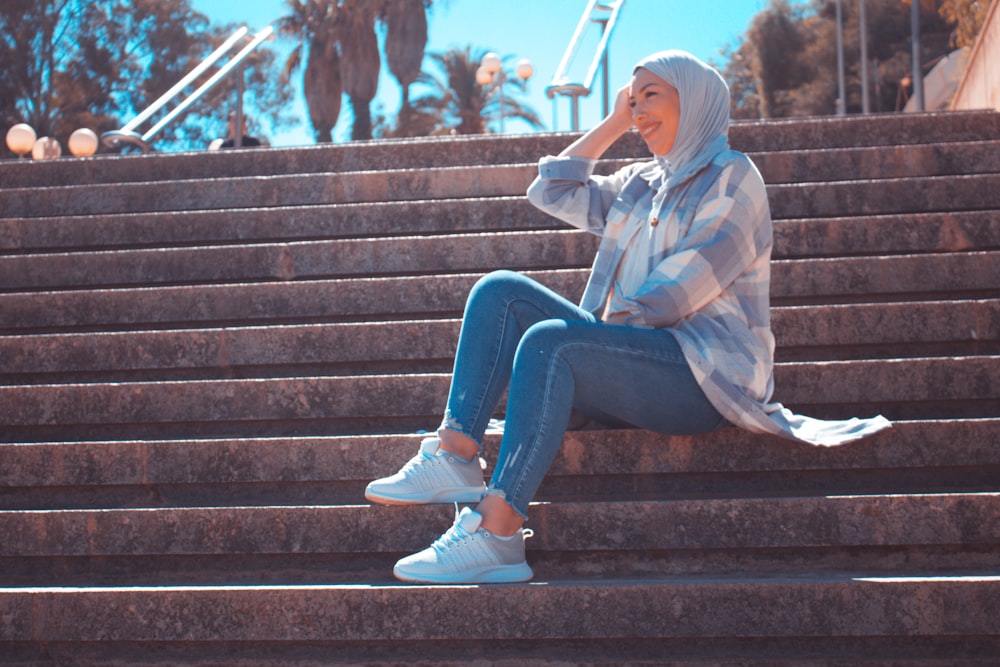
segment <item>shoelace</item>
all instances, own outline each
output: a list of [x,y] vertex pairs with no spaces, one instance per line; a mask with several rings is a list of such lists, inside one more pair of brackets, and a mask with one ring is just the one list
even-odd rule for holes
[[473,535],[456,523],[432,544],[432,548],[439,553],[443,553],[449,550],[451,547],[456,546],[464,542]]
[[421,452],[407,462],[401,471],[402,472],[408,475],[420,475],[425,468],[426,464],[422,465],[424,459],[432,463],[436,463],[435,457]]

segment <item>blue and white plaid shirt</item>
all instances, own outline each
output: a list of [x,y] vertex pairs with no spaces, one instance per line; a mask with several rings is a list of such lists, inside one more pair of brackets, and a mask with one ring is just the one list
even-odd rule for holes
[[729,422],[752,431],[770,433],[817,444],[836,445],[863,437],[890,425],[882,416],[868,420],[824,421],[796,415],[770,400],[773,392],[773,359],[775,343],[769,318],[770,260],[773,240],[769,206],[764,182],[752,161],[744,154],[727,148],[718,152],[703,169],[673,188],[657,161],[629,165],[610,176],[593,175],[595,160],[576,157],[544,157],[539,164],[539,176],[528,189],[528,199],[538,208],[574,226],[603,237],[580,306],[612,324],[671,329],[707,398]]

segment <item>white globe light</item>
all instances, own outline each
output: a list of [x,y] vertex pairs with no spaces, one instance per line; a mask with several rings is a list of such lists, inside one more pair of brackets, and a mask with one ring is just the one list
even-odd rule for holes
[[36,141],[32,149],[32,155],[33,159],[38,160],[51,159],[60,157],[62,152],[60,144],[56,139],[49,137],[42,137]]
[[484,55],[481,61],[482,67],[486,69],[489,73],[493,74],[501,70],[502,65],[502,61],[499,55],[494,52],[489,52]]
[[493,74],[486,69],[486,68],[482,66],[477,69],[476,74],[476,80],[478,84],[483,85],[488,85],[493,82]]
[[71,153],[76,156],[83,157],[91,156],[96,153],[98,146],[98,136],[91,130],[84,127],[73,132],[70,137],[68,142],[68,146]]
[[518,61],[516,68],[516,72],[519,77],[526,80],[530,78],[534,72],[534,68],[532,62],[528,59],[525,58]]
[[12,152],[18,155],[25,155],[31,153],[37,137],[34,129],[26,123],[20,123],[11,127],[6,134],[6,145]]

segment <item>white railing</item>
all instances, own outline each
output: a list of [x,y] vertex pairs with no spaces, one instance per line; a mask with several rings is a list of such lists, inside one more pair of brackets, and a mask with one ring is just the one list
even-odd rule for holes
[[[607,116],[609,109],[609,96],[608,51],[610,40],[626,0],[589,0],[575,31],[551,82],[545,89],[547,97],[554,100],[556,95],[571,97],[571,125],[573,131],[579,131],[579,98],[589,96],[593,90],[593,86],[599,66],[602,70],[603,92],[603,115]],[[589,23],[601,24],[601,37],[598,43],[592,60],[583,82],[575,82],[570,80],[567,73],[583,39],[586,28]]]
[[240,40],[247,36],[248,28],[244,26],[238,30],[211,54],[164,94],[120,129],[102,133],[102,142],[111,148],[123,143],[137,146],[144,152],[150,152],[149,141],[164,127],[186,111],[188,107],[243,62],[245,58],[273,33],[273,28],[269,26],[255,35],[242,49],[200,86],[173,108],[143,134],[138,133],[137,128],[174,99],[221,58],[230,53]]

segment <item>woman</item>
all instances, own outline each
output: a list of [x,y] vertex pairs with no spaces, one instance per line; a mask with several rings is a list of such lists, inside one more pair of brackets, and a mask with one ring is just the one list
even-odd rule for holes
[[[728,147],[729,101],[727,85],[715,70],[683,51],[663,51],[638,62],[629,85],[618,92],[612,113],[557,156],[543,158],[527,196],[537,208],[603,238],[580,306],[513,272],[497,272],[483,278],[471,291],[463,320],[445,419],[435,437],[425,439],[418,454],[395,475],[371,482],[365,493],[370,501],[391,504],[442,502],[479,503],[463,509],[452,527],[428,548],[398,561],[393,573],[405,582],[450,583],[526,581],[533,576],[523,554],[528,505],[560,446],[573,409],[613,424],[625,424],[669,434],[697,434],[730,425],[825,445],[845,443],[889,426],[885,418],[827,422],[794,415],[771,400],[774,340],[770,329],[768,292],[772,231],[765,185],[750,159]],[[596,160],[634,124],[655,158],[604,177],[591,174]],[[495,472],[486,488],[478,455],[487,422],[510,381],[504,433]]]

